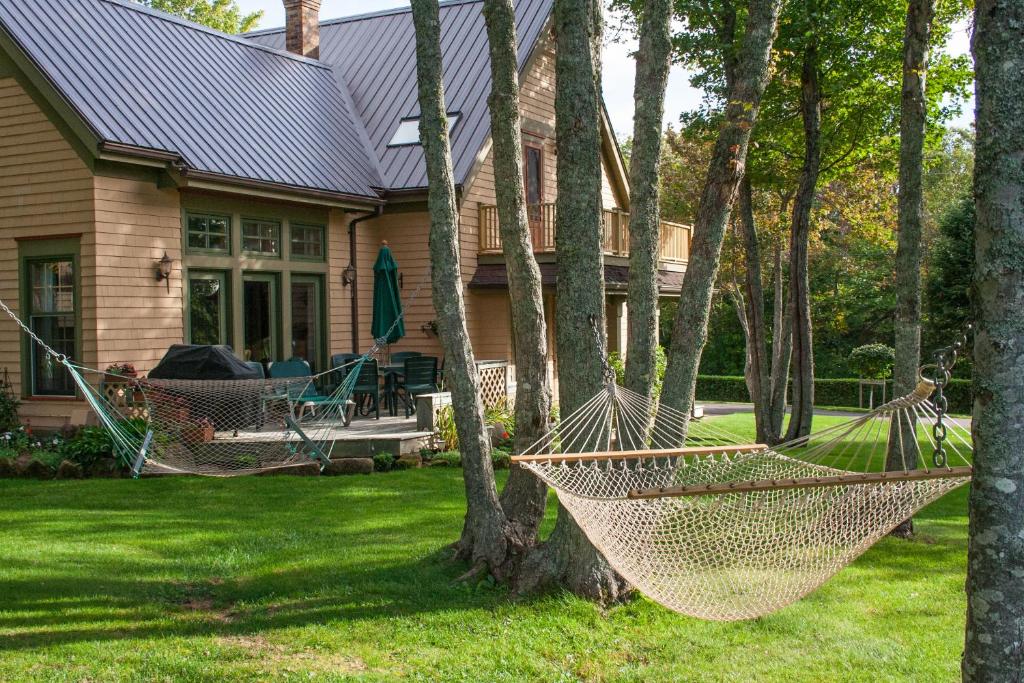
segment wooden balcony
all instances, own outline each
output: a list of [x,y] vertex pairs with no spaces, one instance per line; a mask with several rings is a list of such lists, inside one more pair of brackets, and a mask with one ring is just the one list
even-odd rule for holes
[[[528,212],[531,235],[535,253],[553,253],[555,249],[555,203],[528,205]],[[629,253],[629,213],[618,209],[605,209],[603,213],[603,250],[605,255],[626,257]],[[689,226],[662,220],[660,231],[660,245],[659,260],[672,263],[684,263],[688,261],[691,231]],[[480,205],[480,254],[502,254],[502,249],[498,222],[497,207],[493,205]]]

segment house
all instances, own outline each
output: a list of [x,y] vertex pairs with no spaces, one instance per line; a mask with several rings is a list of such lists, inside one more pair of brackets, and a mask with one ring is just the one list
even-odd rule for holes
[[[392,349],[440,353],[429,289],[425,168],[418,140],[413,26],[408,8],[319,22],[317,0],[284,0],[289,24],[283,29],[229,36],[123,0],[0,0],[0,295],[49,345],[88,367],[128,361],[144,373],[176,342],[229,344],[244,359],[272,361],[297,355],[324,369],[331,354],[369,349],[373,264],[381,242],[388,241],[401,268],[407,336]],[[510,311],[494,206],[495,179],[489,155],[489,56],[480,0],[448,0],[441,7],[446,92],[460,209],[461,257],[469,329],[478,359],[511,360]],[[516,4],[526,182],[533,234],[553,321],[555,160],[554,127],[554,46],[550,26],[552,0],[520,0]],[[43,427],[83,420],[88,411],[62,370],[39,353],[10,319],[0,320],[0,363],[23,396],[22,416]],[[605,244],[610,344],[624,346],[629,194],[621,155],[607,119],[603,137]],[[688,227],[664,224],[661,275],[664,294],[678,293],[687,257]]]

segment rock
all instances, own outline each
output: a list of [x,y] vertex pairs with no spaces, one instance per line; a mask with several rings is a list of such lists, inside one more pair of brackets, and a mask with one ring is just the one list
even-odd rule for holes
[[374,470],[374,461],[370,458],[341,458],[330,461],[323,471],[323,475],[333,476],[355,474],[371,474]]
[[82,479],[84,476],[83,468],[77,463],[67,460],[63,460],[57,468],[55,478],[59,480],[76,479]]
[[19,467],[19,476],[24,478],[39,479],[52,479],[54,475],[54,471],[47,465],[37,460],[32,460]]
[[395,464],[395,469],[414,469],[422,467],[422,457],[418,454],[409,454],[399,457]]
[[123,469],[117,460],[113,458],[102,458],[93,462],[88,469],[88,476],[96,478],[119,478],[123,476]]
[[12,478],[17,476],[18,472],[15,462],[12,458],[8,458],[0,458],[0,479],[5,478]]

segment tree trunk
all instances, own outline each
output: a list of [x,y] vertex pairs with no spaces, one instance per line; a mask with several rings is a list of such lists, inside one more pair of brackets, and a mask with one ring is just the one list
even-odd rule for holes
[[745,260],[745,332],[749,369],[748,388],[754,407],[756,438],[759,443],[771,443],[770,423],[771,393],[763,287],[760,252],[756,225],[753,210],[752,190],[749,177],[745,175],[739,187],[739,220]]
[[[506,266],[515,346],[516,399],[515,404],[516,425],[514,446],[516,453],[521,453],[549,430],[551,395],[547,374],[547,337],[540,271],[534,256],[528,221],[524,190],[515,17],[512,0],[485,0],[483,10],[488,32],[492,81],[492,87],[488,102],[491,120],[492,152],[495,176],[504,179],[495,186],[499,227]],[[499,499],[516,535],[513,542],[521,548],[534,545],[546,507],[547,489],[541,480],[524,468],[514,465]]]
[[630,186],[631,190],[629,234],[630,252],[627,305],[628,317],[628,335],[624,386],[639,394],[651,397],[656,379],[656,366],[658,338],[657,321],[658,295],[657,269],[660,246],[659,171],[663,134],[664,103],[671,48],[670,25],[672,6],[671,0],[645,0],[640,28],[639,48],[636,58],[636,76],[634,90],[635,109],[633,143],[630,165]]
[[[784,297],[782,248],[780,243],[775,249],[774,278],[772,364],[770,394],[771,400],[768,417],[771,440],[768,442],[773,445],[781,441],[788,389],[792,349],[792,330],[791,305]],[[783,201],[782,212],[785,214],[789,199]]]
[[804,127],[805,155],[797,192],[794,200],[790,248],[790,298],[791,302],[793,383],[792,409],[786,437],[787,441],[805,436],[810,433],[813,416],[814,385],[813,348],[810,301],[808,253],[811,215],[820,166],[821,96],[818,75],[817,27],[813,26],[817,0],[808,0],[808,15],[811,19],[812,26],[804,52],[801,79],[801,113]]
[[460,445],[467,502],[467,512],[462,537],[457,546],[457,556],[472,563],[473,571],[489,570],[497,579],[505,578],[510,557],[506,519],[499,503],[481,401],[477,390],[479,380],[466,324],[459,256],[458,216],[443,89],[438,0],[412,0],[412,11],[415,29],[419,106],[421,111],[420,134],[429,181],[428,204],[431,221],[429,247],[432,265],[433,302],[436,311],[439,335],[446,357],[446,381],[451,391],[454,414]]
[[[605,308],[602,243],[599,77],[596,56],[600,42],[600,4],[589,0],[556,0],[554,10],[556,37],[556,130],[557,160],[556,253],[558,262],[556,343],[559,361],[559,394],[561,415],[569,415],[604,388],[604,352]],[[561,505],[555,529],[549,539],[526,557],[516,586],[520,593],[558,584],[579,595],[603,601],[616,601],[628,593],[628,585],[608,564]],[[583,450],[597,448],[598,438],[589,444],[579,444]]]
[[[894,396],[901,396],[912,392],[917,383],[920,363],[921,323],[921,241],[924,206],[922,183],[927,110],[925,96],[928,45],[932,19],[935,12],[935,0],[910,0],[905,29],[902,82],[898,211],[898,238],[895,271],[896,286]],[[885,467],[890,470],[911,469],[917,466],[916,457],[914,422],[911,417],[910,429],[899,430],[895,424]],[[898,537],[911,537],[914,523],[911,517],[891,532]]]
[[[689,416],[691,412],[699,362],[706,338],[713,289],[719,266],[722,243],[739,182],[743,175],[751,129],[755,122],[761,98],[770,76],[770,54],[777,26],[781,0],[750,0],[744,40],[738,57],[734,81],[728,89],[725,115],[709,166],[694,227],[689,263],[684,278],[668,356],[668,364],[660,402]],[[731,46],[723,46],[723,60],[728,63]],[[677,430],[679,443],[685,439],[684,430]],[[669,425],[664,424],[665,433],[671,433]]]
[[977,215],[975,242],[976,267],[975,282],[977,325],[974,347],[974,407],[973,411],[974,473],[969,502],[970,521],[968,554],[966,638],[962,669],[964,681],[1024,681],[1024,455],[1024,255],[1024,78],[1024,5],[1018,0],[979,0],[975,3],[973,50],[976,68],[976,153],[974,189]]

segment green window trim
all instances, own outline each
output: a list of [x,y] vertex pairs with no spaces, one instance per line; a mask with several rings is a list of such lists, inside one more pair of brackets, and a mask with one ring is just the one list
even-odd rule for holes
[[231,231],[232,220],[230,215],[216,213],[186,212],[185,217],[185,247],[188,252],[204,254],[231,255]]
[[326,227],[321,224],[297,223],[290,223],[290,256],[292,260],[323,262],[326,258]]
[[281,239],[282,231],[282,222],[275,220],[243,218],[241,222],[241,249],[244,254],[275,258],[280,258],[282,245]]
[[[81,275],[80,242],[78,238],[57,238],[22,241],[18,243],[19,255],[19,289],[20,313],[31,328],[35,329],[33,322],[36,318],[70,318],[74,327],[73,338],[64,340],[72,346],[71,353],[63,352],[74,361],[81,362],[82,344]],[[37,264],[70,261],[72,274],[70,310],[34,312],[33,301],[32,267]],[[21,366],[24,370],[21,374],[22,398],[42,398],[74,400],[78,398],[77,388],[69,380],[67,393],[37,391],[36,363],[40,353],[46,353],[32,340],[22,333],[21,338]]]

